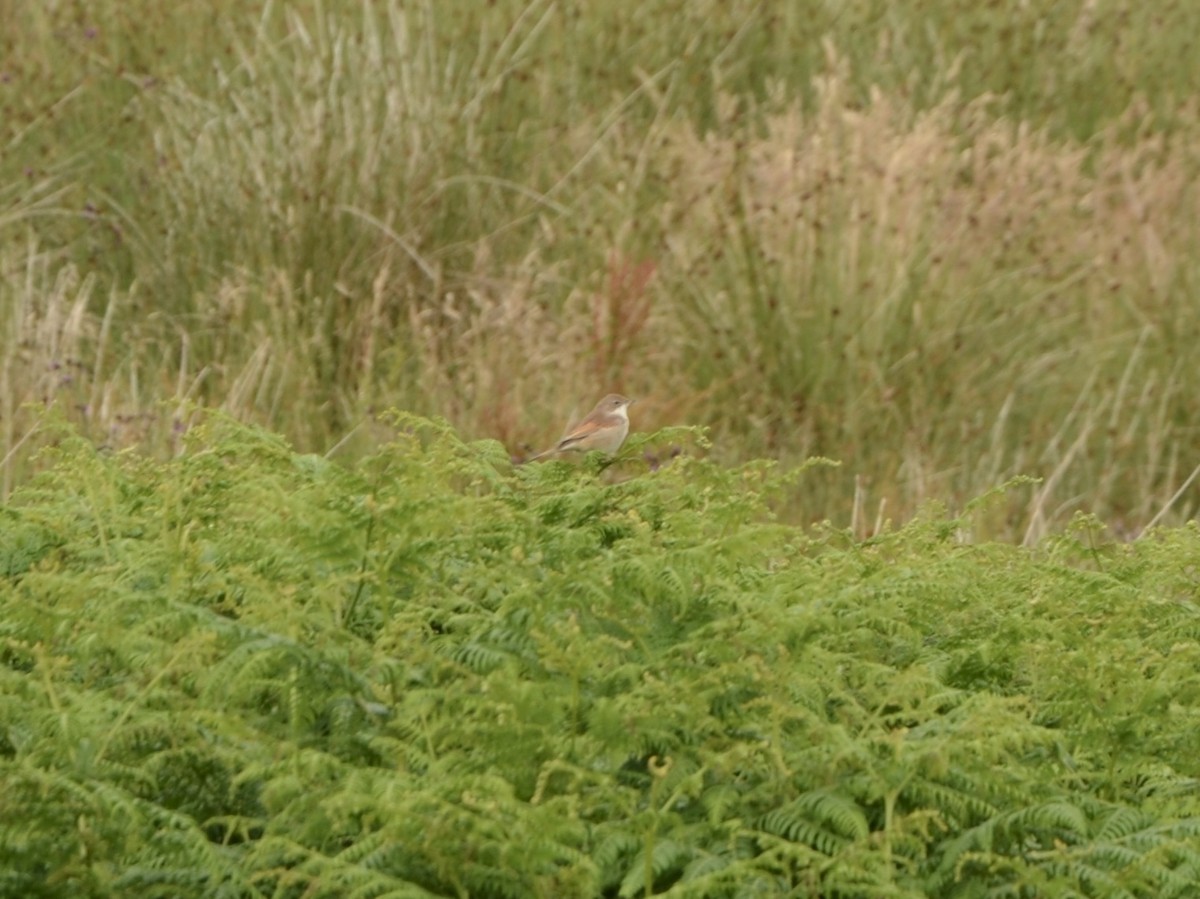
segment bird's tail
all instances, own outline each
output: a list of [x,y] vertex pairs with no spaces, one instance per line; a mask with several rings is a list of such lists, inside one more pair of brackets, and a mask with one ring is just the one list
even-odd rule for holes
[[553,454],[557,451],[558,447],[555,446],[522,460],[521,464],[526,464]]

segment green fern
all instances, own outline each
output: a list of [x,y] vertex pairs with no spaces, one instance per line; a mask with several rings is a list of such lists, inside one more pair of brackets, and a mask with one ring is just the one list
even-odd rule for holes
[[617,895],[625,899],[650,894],[680,877],[695,854],[695,850],[683,843],[668,839],[655,842],[632,859],[627,872],[620,884]]
[[770,467],[731,471],[692,459],[647,472],[555,465],[512,470],[491,445],[464,445],[444,424],[397,417],[406,431],[351,471],[292,453],[276,439],[214,415],[189,436],[189,449],[169,462],[105,455],[65,439],[53,468],[5,507],[0,557],[12,560],[0,581],[0,800],[11,813],[0,827],[0,893],[44,896],[52,883],[89,895],[640,896],[738,897],[762,894],[971,898],[998,895],[1185,897],[1200,868],[1192,710],[1199,704],[1188,580],[1175,560],[1200,554],[1193,529],[1079,558],[1068,544],[1040,552],[996,545],[962,546],[946,536],[962,523],[929,517],[863,544],[834,531],[805,535],[772,522],[763,497],[775,489]]
[[765,831],[805,845],[831,856],[851,841],[864,839],[870,834],[867,820],[857,805],[840,795],[826,791],[810,791],[785,807],[770,812],[762,817],[760,826]]

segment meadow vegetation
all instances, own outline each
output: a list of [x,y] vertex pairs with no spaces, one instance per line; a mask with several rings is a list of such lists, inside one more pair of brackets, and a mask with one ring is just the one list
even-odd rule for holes
[[[901,529],[863,542],[841,529],[811,533],[772,521],[766,498],[803,487],[812,474],[756,464],[733,469],[687,455],[655,471],[635,452],[606,470],[557,462],[513,468],[497,441],[464,444],[445,424],[399,417],[396,439],[351,468],[290,450],[277,436],[210,415],[190,430],[174,460],[104,452],[59,426],[43,471],[4,507],[0,579],[0,895],[28,897],[755,897],[1191,897],[1200,878],[1200,763],[1194,748],[1200,695],[1200,611],[1195,602],[1200,530],[1168,529],[1129,544],[1104,539],[1099,522],[1085,517],[1035,550],[1004,543],[963,544],[958,535],[994,496],[956,519],[930,508]],[[666,432],[651,439],[668,445],[688,435]]]
[[[1197,511],[1200,289],[1200,5],[1178,0],[752,2],[748,0],[414,0],[187,3],[0,0],[0,93],[0,897],[722,897],[1187,899],[1200,881],[1199,632]],[[633,434],[618,459],[513,465],[613,389],[636,397]]]
[[691,424],[711,427],[717,460],[837,458],[844,467],[814,480],[789,514],[798,521],[904,520],[930,497],[957,507],[1016,474],[1043,479],[979,525],[986,534],[1033,541],[1083,508],[1132,536],[1154,519],[1185,520],[1195,509],[1194,491],[1176,495],[1196,467],[1196,375],[1200,114],[1195,105],[1200,9],[1184,0],[993,4],[948,0],[799,4],[735,2],[568,3],[545,0],[182,5],[7,1],[4,18],[23,23],[0,37],[0,381],[4,494],[28,474],[37,416],[21,406],[60,399],[84,433],[113,447],[137,445],[161,456],[177,448],[183,403],[192,399],[275,429],[304,449],[367,453],[380,433],[365,425],[387,406],[444,416],[467,436],[499,438],[517,456],[556,437],[565,420],[611,389],[640,397],[639,427]]

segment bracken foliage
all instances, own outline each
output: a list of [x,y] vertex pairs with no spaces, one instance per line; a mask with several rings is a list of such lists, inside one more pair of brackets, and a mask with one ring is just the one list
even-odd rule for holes
[[0,895],[166,897],[753,897],[1186,897],[1200,878],[1200,762],[1193,745],[1200,700],[1200,611],[1196,603],[1200,535],[1194,527],[1158,532],[1129,546],[1110,543],[1088,518],[1036,550],[960,541],[970,522],[931,510],[900,530],[860,543],[844,532],[807,533],[772,522],[769,505],[802,491],[803,479],[760,464],[729,470],[685,455],[656,469],[633,446],[615,463],[512,465],[496,442],[464,443],[444,424],[396,414],[394,440],[352,468],[294,452],[275,435],[208,415],[171,462],[102,452],[62,428],[45,471],[0,510]]

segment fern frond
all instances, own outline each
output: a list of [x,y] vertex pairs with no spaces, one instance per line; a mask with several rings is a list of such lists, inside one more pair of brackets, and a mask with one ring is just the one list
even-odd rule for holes
[[1119,840],[1145,828],[1152,823],[1153,819],[1145,813],[1138,809],[1130,807],[1117,807],[1103,819],[1095,833],[1095,839],[1099,841]]
[[598,868],[600,884],[606,888],[617,886],[629,870],[632,861],[642,846],[642,839],[639,835],[628,830],[607,828],[605,833],[598,840],[591,851],[591,858]]
[[761,818],[759,826],[765,831],[814,848],[828,855],[834,855],[851,841],[865,838],[870,831],[866,818],[856,803],[843,796],[826,791],[810,791],[787,805],[769,812]]
[[645,894],[648,889],[653,890],[661,888],[665,881],[673,881],[680,875],[695,854],[695,850],[685,844],[669,839],[655,840],[648,854],[645,849],[633,858],[627,872],[621,881],[618,894],[623,899],[630,899]]

